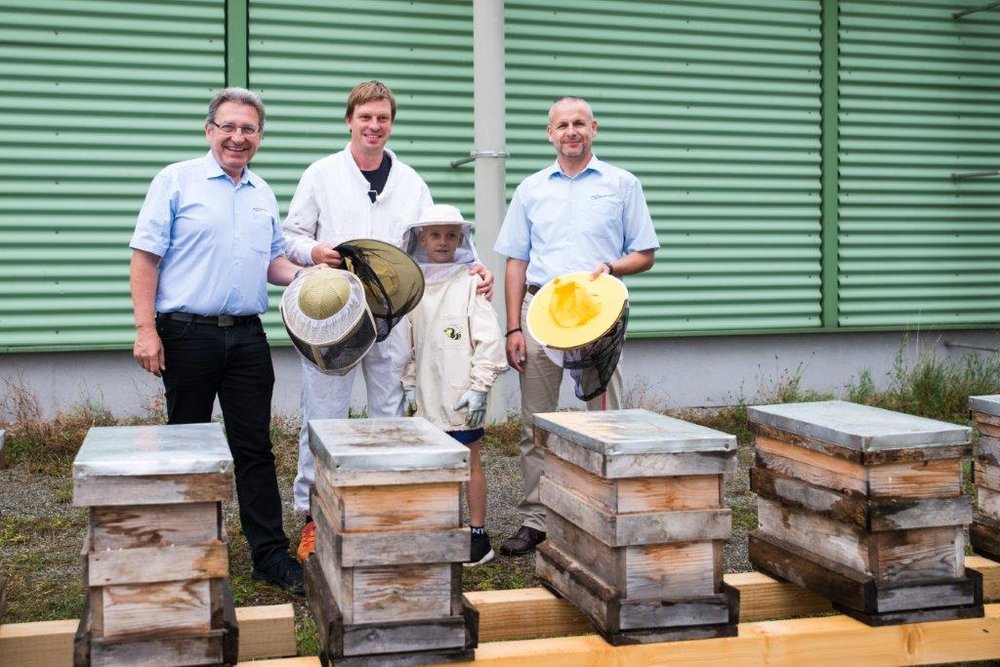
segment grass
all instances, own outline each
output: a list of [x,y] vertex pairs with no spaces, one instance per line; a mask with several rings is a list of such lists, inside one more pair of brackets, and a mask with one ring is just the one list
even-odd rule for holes
[[[86,527],[86,509],[72,507],[71,463],[89,427],[162,423],[162,398],[152,398],[143,415],[118,421],[96,400],[87,399],[49,419],[42,418],[37,397],[30,392],[23,377],[4,378],[0,414],[11,416],[0,424],[7,431],[5,483],[34,487],[44,498],[44,512],[6,512],[0,519],[0,570],[8,578],[8,607],[4,622],[18,622],[78,618],[82,612],[84,593],[80,572],[79,550]],[[968,395],[1000,393],[1000,358],[971,356],[949,363],[926,353],[908,364],[900,353],[884,386],[879,387],[869,372],[863,372],[843,390],[846,400],[963,424],[968,423]],[[756,504],[747,484],[746,471],[753,462],[753,436],[747,421],[747,405],[830,399],[835,395],[817,392],[802,385],[800,369],[794,369],[770,384],[774,388],[768,395],[752,397],[737,396],[729,408],[659,411],[738,436],[739,472],[727,481],[726,501],[733,511],[734,539],[757,527]],[[230,540],[231,585],[237,606],[263,605],[293,602],[296,610],[295,628],[300,655],[315,655],[318,649],[315,627],[303,601],[250,578],[250,556],[239,525],[235,502],[224,503],[225,521]],[[534,585],[534,557],[502,558],[464,572],[464,589],[471,591],[511,589]],[[298,417],[275,416],[271,430],[281,490],[290,490],[295,473],[299,424]],[[483,443],[484,457],[517,457],[521,426],[517,419],[488,427]],[[657,410],[643,386],[628,393],[627,404]],[[286,505],[285,528],[295,548],[301,522]]]

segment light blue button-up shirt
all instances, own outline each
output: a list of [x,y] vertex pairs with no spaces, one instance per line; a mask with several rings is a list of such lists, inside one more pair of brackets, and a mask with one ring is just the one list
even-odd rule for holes
[[585,169],[574,177],[567,176],[559,167],[558,162],[526,178],[516,189],[494,247],[495,251],[510,258],[528,261],[526,279],[529,284],[541,285],[558,276],[577,271],[589,271],[602,262],[615,260],[633,251],[656,249],[660,246],[639,181],[630,173],[593,157]]
[[210,316],[225,314],[239,316],[262,314],[268,309],[266,270],[273,259],[283,254],[283,242],[276,198],[268,183],[246,168],[240,183],[234,183],[209,152],[206,156],[169,165],[152,180],[129,246],[161,257],[155,307],[158,312],[181,312]]

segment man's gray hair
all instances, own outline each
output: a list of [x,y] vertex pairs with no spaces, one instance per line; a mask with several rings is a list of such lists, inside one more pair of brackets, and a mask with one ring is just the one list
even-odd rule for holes
[[581,103],[586,109],[588,114],[591,119],[595,118],[593,111],[589,103],[584,99],[577,96],[568,95],[559,98],[554,102],[550,108],[548,115],[548,120],[550,124],[552,120],[552,112],[556,106],[564,102],[574,102]]
[[259,129],[263,131],[265,116],[265,111],[263,102],[260,96],[256,93],[247,89],[239,87],[231,87],[220,90],[210,102],[206,119],[206,124],[215,122],[215,116],[220,106],[224,103],[228,102],[252,106],[257,111],[259,122]]

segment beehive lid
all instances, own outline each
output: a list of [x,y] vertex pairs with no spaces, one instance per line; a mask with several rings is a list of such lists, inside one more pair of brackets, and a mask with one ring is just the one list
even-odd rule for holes
[[542,413],[534,415],[536,438],[540,429],[548,433],[543,442],[548,452],[604,479],[722,474],[736,472],[736,436],[641,409],[607,411]]
[[1000,394],[996,395],[969,396],[969,406],[971,410],[996,416],[1000,416]]
[[815,402],[757,406],[748,407],[748,419],[753,424],[761,424],[794,434],[819,440],[859,452],[887,451],[903,449],[941,447],[968,444],[971,437],[971,429],[945,422],[843,401]]
[[213,473],[232,473],[233,461],[221,423],[198,424],[144,426],[94,427],[90,429],[73,463],[73,475],[76,480],[92,477],[150,476]]
[[313,420],[309,422],[310,446],[318,465],[325,466],[334,481],[350,483],[370,478],[372,483],[392,483],[386,473],[410,474],[414,481],[460,481],[468,478],[469,464],[469,449],[421,417],[400,418],[377,419],[345,419]]

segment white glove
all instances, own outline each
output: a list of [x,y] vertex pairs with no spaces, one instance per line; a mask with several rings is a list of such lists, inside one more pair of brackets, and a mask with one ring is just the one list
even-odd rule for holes
[[408,416],[413,416],[416,412],[418,407],[416,398],[415,387],[411,386],[409,387],[404,387],[404,413]]
[[457,411],[464,407],[468,407],[468,416],[466,421],[466,425],[473,429],[482,426],[485,416],[487,397],[487,393],[473,389],[469,389],[463,394],[455,404],[453,409]]

